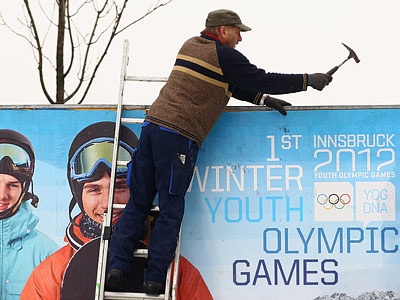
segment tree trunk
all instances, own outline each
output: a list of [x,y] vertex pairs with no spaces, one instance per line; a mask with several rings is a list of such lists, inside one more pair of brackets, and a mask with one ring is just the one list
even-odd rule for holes
[[59,0],[59,7],[58,30],[57,42],[56,63],[56,104],[64,104],[64,60],[63,62],[64,56],[64,46],[65,24],[65,15],[66,7],[68,0]]

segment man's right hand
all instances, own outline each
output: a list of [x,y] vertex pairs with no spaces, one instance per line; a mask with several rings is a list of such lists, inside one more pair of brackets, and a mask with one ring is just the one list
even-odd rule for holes
[[324,73],[315,73],[313,74],[308,74],[307,73],[308,79],[307,85],[311,87],[320,91],[322,91],[325,86],[329,84],[332,80],[332,76]]

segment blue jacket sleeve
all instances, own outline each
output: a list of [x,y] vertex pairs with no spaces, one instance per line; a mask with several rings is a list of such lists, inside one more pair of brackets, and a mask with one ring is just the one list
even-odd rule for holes
[[[222,43],[217,42],[217,51],[221,68],[223,73],[224,78],[232,87],[232,96],[241,100],[252,102],[252,98],[256,97],[257,93],[264,94],[285,94],[298,92],[306,90],[306,79],[304,74],[292,74],[268,73],[264,70],[257,67],[251,63],[249,61],[244,55],[235,49],[221,44]],[[248,95],[243,91],[247,91]],[[251,98],[243,99],[247,97]]]

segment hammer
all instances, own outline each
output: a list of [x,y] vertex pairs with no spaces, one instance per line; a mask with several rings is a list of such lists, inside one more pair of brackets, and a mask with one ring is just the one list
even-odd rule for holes
[[358,63],[360,62],[360,61],[355,52],[349,47],[343,43],[342,42],[343,46],[344,46],[349,50],[349,54],[347,58],[340,64],[334,67],[326,73],[329,75],[333,75],[339,68],[340,67],[346,62],[350,59],[353,58],[357,64]]

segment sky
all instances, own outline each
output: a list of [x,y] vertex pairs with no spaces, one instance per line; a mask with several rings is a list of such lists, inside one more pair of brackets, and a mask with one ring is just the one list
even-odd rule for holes
[[[238,13],[244,23],[253,30],[242,34],[243,41],[235,48],[243,53],[252,63],[268,72],[291,73],[307,73],[326,72],[346,59],[350,52],[341,44],[344,43],[354,50],[360,59],[358,64],[353,60],[349,60],[334,74],[332,82],[322,92],[311,89],[305,92],[278,96],[296,106],[391,105],[399,105],[400,99],[397,95],[400,64],[399,18],[400,0],[337,0],[333,1],[315,0],[281,0],[277,1],[263,0],[204,0],[200,1],[184,0],[173,0],[168,5],[159,9],[124,32],[114,41],[98,73],[91,89],[83,104],[117,104],[122,56],[123,40],[129,40],[129,60],[128,75],[144,76],[167,77],[173,65],[178,50],[185,40],[198,34],[203,28],[208,12],[222,8],[231,9]],[[36,63],[28,43],[0,25],[0,37],[1,43],[0,54],[0,105],[14,105],[25,104],[44,105],[48,104],[40,88]],[[163,84],[157,83],[136,83],[130,82],[126,84],[124,103],[133,105],[152,104]],[[133,0],[128,3],[138,13],[146,1]],[[232,99],[229,105],[248,105],[248,103]],[[2,4],[0,11],[10,17],[11,13],[6,11]]]

